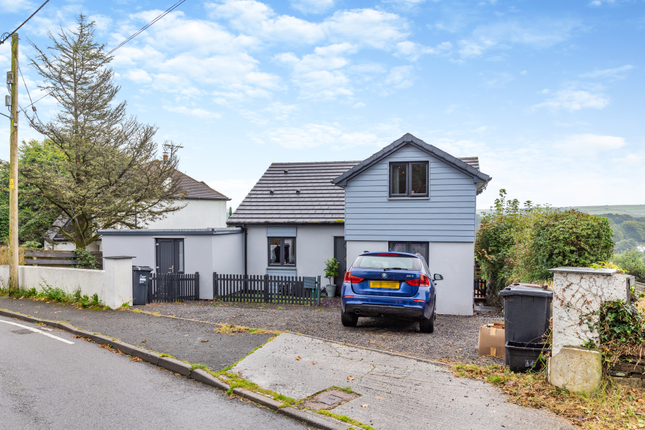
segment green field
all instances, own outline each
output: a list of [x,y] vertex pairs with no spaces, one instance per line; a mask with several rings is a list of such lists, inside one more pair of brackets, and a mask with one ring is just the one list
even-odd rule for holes
[[[559,208],[562,209],[567,209],[574,208],[593,215],[610,214],[630,215],[634,217],[645,217],[645,204],[641,205],[615,205],[593,206],[574,206]],[[477,210],[477,214],[480,216],[484,213],[488,212],[490,210],[486,209],[484,210]]]

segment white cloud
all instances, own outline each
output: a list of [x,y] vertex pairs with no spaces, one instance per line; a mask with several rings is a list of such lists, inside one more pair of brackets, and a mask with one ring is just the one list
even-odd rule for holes
[[[186,19],[182,12],[175,12],[166,16],[138,38],[116,51],[113,65],[126,77],[138,83],[149,85],[160,91],[180,94],[187,98],[200,96],[210,93],[218,96],[218,103],[223,104],[240,101],[249,98],[269,98],[273,92],[283,89],[278,75],[262,72],[259,68],[259,62],[246,51],[255,41],[247,36],[233,35],[217,23],[200,20]],[[144,21],[146,22],[156,17],[158,11],[147,11],[132,15],[128,23],[120,25],[118,33],[112,35],[114,45],[122,40]]]
[[497,73],[489,74],[483,77],[484,82],[484,86],[488,88],[501,88],[514,79],[513,75],[507,72],[503,72],[501,73]]
[[254,0],[225,0],[222,4],[214,3],[207,3],[206,7],[211,17],[228,20],[234,29],[264,40],[288,42],[293,44],[304,43],[316,43],[324,38],[324,32],[320,26],[305,20],[286,15],[277,15],[269,6]]
[[366,104],[361,102],[359,102],[355,104],[351,107],[354,109],[362,108],[366,106]]
[[494,47],[501,48],[508,48],[515,45],[520,46],[525,46],[537,49],[549,48],[570,38],[574,32],[583,27],[577,20],[564,20],[540,18],[531,21],[509,20],[479,26],[474,30],[471,38],[460,41],[461,48],[459,52],[463,58],[475,57],[480,56],[486,51]]
[[0,9],[2,12],[6,12],[10,13],[32,8],[35,5],[31,1],[27,0],[0,0]]
[[385,80],[384,84],[388,89],[392,87],[401,89],[406,88],[412,86],[413,82],[413,66],[399,66],[397,67],[393,67],[388,75]]
[[314,53],[303,56],[297,63],[293,63],[293,57],[289,56],[289,62],[293,64],[293,82],[300,88],[300,93],[302,98],[333,99],[339,96],[351,96],[353,93],[349,79],[340,69],[349,64],[348,55],[356,52],[356,47],[348,43],[344,43],[315,48]]
[[347,42],[379,49],[393,49],[396,43],[405,39],[408,35],[407,29],[408,25],[406,20],[395,14],[373,9],[360,9],[362,10],[341,11],[337,12],[331,17],[325,20],[321,25],[329,39],[333,42]]
[[407,40],[396,44],[397,51],[397,55],[406,58],[411,61],[416,61],[421,56],[425,54],[441,54],[450,52],[452,49],[452,44],[449,42],[444,42],[439,44],[435,48],[424,46],[418,43]]
[[279,42],[293,44],[314,44],[326,41],[332,43],[346,43],[386,50],[394,49],[396,43],[405,39],[408,35],[407,29],[408,25],[407,21],[396,14],[374,9],[361,9],[338,11],[318,24],[288,15],[279,15],[269,6],[254,0],[226,0],[222,3],[207,3],[206,7],[211,17],[228,21],[234,29],[265,42]]
[[199,108],[195,108],[191,109],[184,106],[171,106],[167,105],[162,107],[168,111],[182,114],[196,117],[202,119],[218,119],[222,116],[220,113],[212,112]]
[[334,0],[292,0],[291,3],[292,7],[304,14],[312,13],[315,14],[322,13],[328,10],[334,6]]
[[125,77],[137,83],[144,84],[152,82],[152,78],[150,76],[145,70],[139,69],[132,69],[125,72]]
[[297,149],[311,148],[324,146],[334,150],[359,145],[377,145],[380,141],[376,134],[368,132],[359,132],[347,133],[336,127],[322,124],[307,124],[300,128],[290,127],[277,128],[267,131],[265,134],[271,142],[275,143],[284,148]]
[[235,210],[255,184],[260,176],[255,178],[235,179],[206,181],[207,185],[231,199],[227,204],[228,207],[231,207]]
[[275,122],[281,121],[283,122],[289,120],[294,113],[299,109],[297,105],[289,104],[284,104],[280,102],[275,102],[263,109],[244,110],[240,113],[254,123],[264,125]]
[[626,77],[626,72],[634,68],[632,65],[627,65],[616,68],[600,70],[596,70],[578,75],[582,78],[607,78],[622,79]]
[[553,96],[544,102],[534,105],[533,108],[547,108],[555,110],[564,109],[571,112],[580,110],[586,108],[602,109],[609,104],[609,99],[602,94],[581,90],[566,89],[555,92]]
[[624,147],[626,143],[624,138],[620,137],[590,134],[575,134],[567,137],[555,143],[554,146],[556,149],[564,151],[569,154],[584,154],[588,155],[603,151],[614,151]]
[[88,16],[88,20],[95,23],[95,28],[99,31],[105,31],[109,29],[112,25],[112,19],[107,16],[99,14],[96,14]]

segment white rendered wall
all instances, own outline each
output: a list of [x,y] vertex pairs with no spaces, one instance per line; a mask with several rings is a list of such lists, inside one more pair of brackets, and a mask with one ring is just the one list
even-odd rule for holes
[[474,243],[429,242],[429,268],[432,274],[439,273],[445,278],[441,281],[436,281],[437,291],[437,312],[441,314],[462,315],[473,315],[474,297]]
[[184,239],[184,273],[190,274],[200,272],[200,299],[213,299],[212,272],[227,274],[243,274],[243,235],[242,232],[227,234],[155,236],[151,235],[107,235],[103,237],[105,251],[103,255],[130,255],[134,257],[131,264],[151,267],[156,273],[156,238],[179,239]]
[[[80,290],[82,295],[90,296],[97,294],[100,301],[111,308],[118,308],[124,303],[132,304],[132,263],[130,258],[123,259],[104,259],[104,270],[74,269],[66,268],[31,266],[19,266],[19,282],[20,288],[28,290],[34,288],[40,292],[45,288],[59,288],[70,294]],[[0,282],[4,286],[8,285],[9,266],[0,266]]]
[[[324,260],[334,257],[334,236],[343,236],[344,228],[342,224],[336,225],[321,225],[297,225],[296,230],[296,266],[295,270],[297,276],[321,276],[321,280],[324,280]],[[252,275],[265,275],[269,269],[273,273],[279,270],[274,266],[268,267],[268,249],[267,226],[248,226],[248,273]],[[293,274],[293,267],[287,266],[288,268]]]
[[167,214],[164,218],[148,224],[145,229],[191,229],[214,228],[226,228],[226,201],[222,200],[184,200],[177,203],[186,206],[175,212]]
[[324,270],[325,266],[324,261],[334,257],[334,236],[344,236],[344,230],[343,223],[339,225],[310,225],[298,226],[297,230],[296,245],[296,263],[298,276],[320,276],[322,281],[326,280]]
[[132,265],[144,266],[148,266],[155,270],[156,262],[155,237],[150,236],[128,235],[118,236],[108,235],[103,237],[103,243],[104,255],[109,256],[114,256],[125,255],[134,257],[132,261]]
[[598,336],[596,332],[589,330],[586,322],[580,319],[584,315],[591,315],[600,309],[601,303],[620,299],[628,303],[629,297],[628,287],[634,284],[634,276],[616,274],[616,269],[566,268],[552,269],[554,273],[553,298],[553,330],[552,351],[554,357],[565,346],[581,346],[588,340],[596,340]]

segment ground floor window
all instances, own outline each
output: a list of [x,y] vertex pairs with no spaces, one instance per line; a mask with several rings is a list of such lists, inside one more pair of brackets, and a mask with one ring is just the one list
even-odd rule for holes
[[290,238],[272,237],[268,239],[269,243],[268,250],[268,258],[270,266],[295,266],[295,238],[291,237]]
[[425,258],[427,264],[429,260],[429,242],[420,242],[398,241],[390,241],[389,244],[389,250],[397,252],[405,252],[414,254],[418,253]]

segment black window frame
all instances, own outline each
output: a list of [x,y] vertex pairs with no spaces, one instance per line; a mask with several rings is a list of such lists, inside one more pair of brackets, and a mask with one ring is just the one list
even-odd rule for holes
[[392,251],[395,244],[405,244],[406,248],[406,251],[402,251],[402,252],[413,253],[411,252],[410,251],[412,243],[413,244],[415,244],[426,245],[427,255],[422,255],[427,265],[429,266],[429,242],[417,241],[399,241],[393,240],[395,241],[389,241],[388,244],[388,248],[391,252]]
[[[273,267],[296,267],[296,237],[267,237],[267,248],[268,266]],[[271,239],[280,239],[280,259],[281,263],[271,263]],[[284,249],[285,239],[291,239],[293,244],[293,251],[294,263],[282,263],[285,261],[284,254]]]
[[[424,198],[429,196],[429,161],[396,162],[394,161],[389,163],[389,169],[388,192],[389,197],[393,197]],[[419,193],[412,194],[411,190],[412,186],[412,165],[425,165],[426,171],[426,193],[421,194]],[[406,165],[406,193],[402,194],[398,193],[393,193],[392,180],[393,182],[393,169],[395,165]]]

